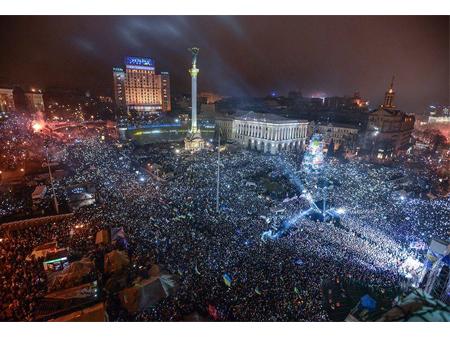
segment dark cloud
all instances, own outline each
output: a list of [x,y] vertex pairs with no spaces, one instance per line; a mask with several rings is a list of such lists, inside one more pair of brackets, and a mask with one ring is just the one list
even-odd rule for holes
[[201,90],[212,90],[228,95],[263,95],[273,90],[284,93],[292,89],[300,89],[307,94],[322,92],[328,95],[352,94],[357,89],[375,105],[379,103],[391,77],[395,72],[398,105],[410,111],[418,111],[431,103],[449,103],[449,17],[394,17],[379,17],[249,16],[140,16],[104,17],[92,16],[78,17],[53,16],[49,17],[36,16],[32,17],[3,17],[0,26],[0,41],[2,48],[0,55],[1,79],[20,84],[74,87],[106,93],[111,93],[111,67],[121,65],[125,55],[148,56],[155,58],[158,70],[171,72],[173,91],[178,92],[189,92],[188,66],[190,57],[187,48],[194,45],[200,47],[199,65],[200,69],[199,84]]

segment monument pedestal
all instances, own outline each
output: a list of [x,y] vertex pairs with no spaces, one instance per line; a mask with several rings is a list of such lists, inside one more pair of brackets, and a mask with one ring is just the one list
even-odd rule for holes
[[205,145],[205,141],[201,136],[201,134],[199,130],[195,132],[189,132],[184,140],[185,146],[185,150],[192,151],[198,151],[204,149]]

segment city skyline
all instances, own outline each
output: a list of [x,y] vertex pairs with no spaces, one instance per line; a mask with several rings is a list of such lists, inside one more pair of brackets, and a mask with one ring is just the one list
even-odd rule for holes
[[[199,61],[203,74],[198,81],[202,91],[210,91],[233,96],[264,96],[274,91],[284,96],[290,90],[301,90],[305,96],[336,96],[351,95],[356,91],[369,100],[372,109],[382,103],[383,93],[394,73],[396,77],[397,105],[407,111],[421,113],[430,104],[448,104],[449,89],[448,80],[448,17],[284,17],[198,17],[188,16],[165,17],[24,17],[6,18],[2,24],[6,26],[1,39],[6,51],[1,59],[2,82],[26,86],[78,88],[112,96],[111,67],[122,63],[125,56],[130,55],[153,58],[159,70],[170,72],[173,94],[189,92],[189,78],[186,59],[188,46],[197,44],[203,50]],[[40,27],[39,34],[27,33],[31,26]],[[206,32],[201,28],[206,25],[214,27]],[[17,45],[12,44],[18,40],[22,42]]]

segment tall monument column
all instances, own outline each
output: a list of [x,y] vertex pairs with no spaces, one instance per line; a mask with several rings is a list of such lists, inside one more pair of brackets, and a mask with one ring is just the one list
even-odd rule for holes
[[185,149],[194,151],[203,149],[205,145],[205,141],[202,139],[200,131],[197,124],[197,78],[199,71],[197,67],[197,59],[200,48],[194,47],[189,49],[192,54],[192,66],[189,70],[191,77],[191,104],[192,108],[191,112],[191,127],[185,139]]
[[197,55],[198,57],[199,48],[193,48],[190,49],[192,53],[192,68],[188,70],[191,76],[191,104],[192,108],[191,121],[191,133],[193,133],[197,132],[197,78],[199,71],[196,64],[197,62]]

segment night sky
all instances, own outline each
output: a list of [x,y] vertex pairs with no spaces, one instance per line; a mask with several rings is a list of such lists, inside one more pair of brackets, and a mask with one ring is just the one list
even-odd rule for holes
[[187,70],[191,58],[187,48],[191,46],[199,46],[199,91],[215,91],[225,95],[265,95],[272,91],[283,94],[293,89],[301,89],[304,95],[325,96],[351,94],[357,90],[375,106],[380,103],[393,74],[396,76],[397,106],[409,112],[421,112],[428,104],[449,104],[449,17],[378,17],[260,16],[225,17],[221,16],[135,17],[62,16],[36,17],[2,17],[0,25],[0,81],[26,86],[48,87],[54,86],[89,90],[94,93],[112,95],[112,66],[122,66],[125,55],[148,56],[156,60],[157,71],[170,71],[171,77],[172,93],[189,92],[189,76]]

